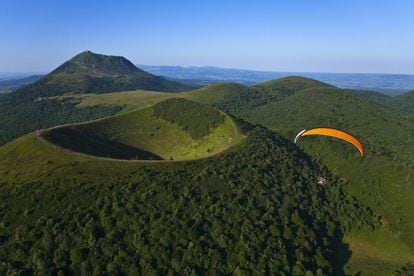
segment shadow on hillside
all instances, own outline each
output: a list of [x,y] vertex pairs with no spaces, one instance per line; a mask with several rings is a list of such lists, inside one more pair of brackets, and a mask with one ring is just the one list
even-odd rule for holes
[[345,275],[344,269],[350,258],[351,258],[352,252],[350,249],[348,244],[344,243],[341,241],[336,245],[334,254],[333,267],[333,275]]
[[58,128],[48,131],[44,134],[44,138],[61,147],[71,151],[100,157],[104,157],[117,159],[140,160],[163,160],[161,157],[151,152],[123,144],[105,137],[101,137],[75,129],[67,127]]

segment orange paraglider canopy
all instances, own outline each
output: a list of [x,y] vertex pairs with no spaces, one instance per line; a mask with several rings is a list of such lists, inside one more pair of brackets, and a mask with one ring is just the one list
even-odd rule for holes
[[303,130],[296,135],[294,142],[296,143],[298,139],[302,137],[302,136],[313,135],[317,135],[328,136],[338,138],[348,142],[355,146],[363,157],[364,153],[364,149],[362,144],[357,138],[350,134],[341,130],[336,129],[332,128],[314,128],[307,130]]

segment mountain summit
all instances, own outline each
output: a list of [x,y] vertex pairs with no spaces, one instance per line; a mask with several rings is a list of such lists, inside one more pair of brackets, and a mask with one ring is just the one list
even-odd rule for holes
[[125,58],[121,56],[110,56],[98,54],[94,53],[90,51],[84,51],[66,62],[53,71],[52,73],[63,73],[63,72],[71,74],[74,73],[82,73],[89,74],[97,76],[102,75],[106,75],[115,76],[128,74],[141,73],[142,75],[153,76],[153,75],[137,68],[130,61]]
[[15,92],[24,91],[33,93],[37,96],[55,96],[67,93],[104,93],[134,90],[147,90],[167,92],[175,92],[189,89],[186,85],[167,80],[163,78],[153,75],[136,67],[130,61],[123,57],[117,56],[110,56],[98,54],[88,51],[84,51],[67,61],[40,80],[28,86],[24,87]]

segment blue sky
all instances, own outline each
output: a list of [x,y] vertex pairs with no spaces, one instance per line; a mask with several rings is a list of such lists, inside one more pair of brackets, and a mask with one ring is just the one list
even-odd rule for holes
[[185,1],[134,1],[26,0],[2,0],[0,4],[0,72],[48,72],[86,47],[97,53],[121,55],[139,64],[198,66],[217,66],[279,71],[414,73],[414,1],[392,0],[360,0],[246,1],[189,0]]

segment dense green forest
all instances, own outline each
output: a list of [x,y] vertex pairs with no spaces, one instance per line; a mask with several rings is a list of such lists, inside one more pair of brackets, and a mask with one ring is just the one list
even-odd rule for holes
[[[331,274],[342,267],[333,261],[333,250],[341,243],[342,235],[352,228],[374,229],[378,219],[370,210],[342,191],[343,182],[285,139],[263,128],[244,125],[249,138],[236,149],[209,159],[184,163],[154,164],[114,161],[94,160],[88,157],[70,155],[42,142],[32,135],[25,136],[1,148],[0,174],[4,182],[0,186],[0,234],[0,274],[7,274],[118,274],[249,274],[253,273],[304,275],[313,271],[316,275]],[[317,184],[320,176],[327,178],[326,185]],[[31,166],[29,171],[18,170],[23,166]],[[7,154],[14,149],[13,155]]]
[[393,97],[381,93],[370,91],[357,91],[353,90],[352,92],[364,99],[368,100],[383,106],[400,112],[407,117],[414,118],[414,91],[412,91]]
[[122,106],[104,105],[82,108],[76,108],[77,103],[70,100],[56,100],[50,99],[40,100],[36,100],[30,97],[25,97],[17,92],[15,92],[2,97],[1,96],[0,105],[0,145],[10,141],[22,135],[35,130],[41,129],[63,124],[79,122],[110,116],[122,110]]

